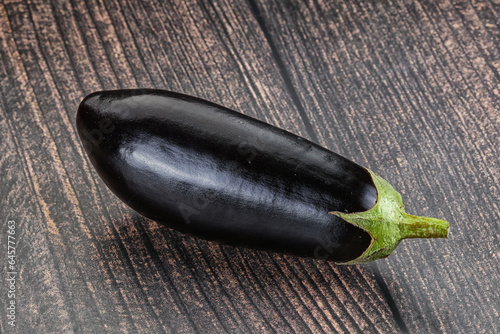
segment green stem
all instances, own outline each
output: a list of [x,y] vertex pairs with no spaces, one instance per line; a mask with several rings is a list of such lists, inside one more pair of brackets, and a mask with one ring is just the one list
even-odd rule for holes
[[396,248],[402,239],[409,238],[447,238],[449,224],[445,221],[440,219],[410,215],[405,212],[401,196],[390,184],[372,171],[368,170],[371,175],[377,190],[377,202],[373,208],[369,210],[361,212],[346,213],[340,212],[329,212],[364,230],[371,236],[372,240],[370,244],[363,254],[356,259],[340,264],[359,264],[375,260],[386,257]]
[[445,221],[440,219],[428,217],[417,216],[404,213],[402,215],[403,218],[400,222],[399,226],[402,239],[409,238],[448,238],[448,228],[449,224]]

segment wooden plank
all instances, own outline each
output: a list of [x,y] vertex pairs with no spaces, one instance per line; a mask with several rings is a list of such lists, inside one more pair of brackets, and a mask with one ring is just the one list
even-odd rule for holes
[[[4,0],[0,5],[0,176],[0,218],[18,222],[18,323],[11,329],[2,313],[0,332],[28,333],[115,332],[125,333],[198,332],[294,332],[385,333],[408,332],[490,333],[499,327],[499,256],[498,159],[500,74],[499,49],[499,5],[494,2],[429,2],[293,1],[197,1],[193,0],[17,1]],[[381,173],[402,192],[410,212],[448,218],[452,226],[450,240],[404,241],[390,258],[371,265],[343,267],[319,261],[222,246],[180,234],[141,217],[125,206],[104,186],[82,150],[74,125],[77,106],[83,96],[95,90],[150,86],[184,92],[217,102],[313,140]],[[0,295],[6,295],[7,284],[1,284]]]

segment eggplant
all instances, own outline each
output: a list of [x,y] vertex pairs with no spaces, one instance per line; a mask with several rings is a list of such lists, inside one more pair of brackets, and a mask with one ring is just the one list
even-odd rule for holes
[[342,264],[357,264],[387,257],[404,238],[445,238],[448,234],[448,222],[439,219],[413,216],[405,212],[400,194],[378,175],[363,167],[306,139],[219,105],[197,98],[170,91],[147,89],[96,92],[86,97],[79,106],[76,122],[79,135],[90,160],[99,175],[112,192],[138,213],[178,231],[209,240],[237,246],[327,260]]

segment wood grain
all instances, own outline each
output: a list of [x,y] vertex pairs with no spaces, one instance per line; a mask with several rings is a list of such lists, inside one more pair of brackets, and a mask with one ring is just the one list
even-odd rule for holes
[[[0,314],[0,333],[164,333],[277,332],[322,333],[500,333],[500,212],[499,208],[500,56],[500,2],[496,1],[277,1],[257,0],[177,1],[135,0],[70,1],[4,0],[0,3],[0,195],[2,283],[6,273],[6,221],[16,220],[18,234],[17,327],[8,325],[5,313]],[[367,265],[345,267],[319,261],[217,245],[180,234],[141,217],[125,206],[103,185],[83,151],[74,126],[77,106],[85,95],[100,89],[155,87],[182,92],[217,102],[310,139],[380,173],[402,193],[408,212],[449,219],[451,228],[449,240],[405,240],[389,258]],[[1,283],[2,304],[7,294],[7,284]]]

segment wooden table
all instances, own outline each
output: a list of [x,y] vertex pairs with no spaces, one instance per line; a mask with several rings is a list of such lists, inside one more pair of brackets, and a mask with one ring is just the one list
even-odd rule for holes
[[[4,0],[0,5],[0,138],[1,298],[0,333],[244,333],[248,332],[433,333],[500,333],[500,218],[499,211],[500,47],[500,1],[292,1],[251,0],[247,1],[63,0]],[[451,226],[449,239],[404,241],[389,258],[365,265],[339,266],[326,262],[223,246],[183,235],[133,213],[109,191],[93,169],[74,130],[77,105],[86,94],[96,90],[155,86],[212,100],[312,140],[380,173],[402,193],[408,212],[447,219]],[[15,297],[9,298],[7,243],[9,231],[16,232]],[[16,327],[9,326],[6,307],[15,300]]]

